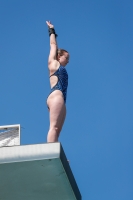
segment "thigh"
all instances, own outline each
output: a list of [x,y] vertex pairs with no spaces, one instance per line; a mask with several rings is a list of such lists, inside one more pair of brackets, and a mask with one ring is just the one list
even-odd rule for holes
[[50,122],[50,127],[53,126],[51,127],[55,126],[59,128],[60,129],[61,129],[65,119],[66,113],[66,107],[64,103],[64,99],[62,98],[58,98],[57,100],[57,97],[54,101],[54,99],[49,102]]

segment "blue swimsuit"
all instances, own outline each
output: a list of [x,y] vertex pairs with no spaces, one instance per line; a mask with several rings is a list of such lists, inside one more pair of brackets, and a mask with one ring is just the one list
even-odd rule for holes
[[51,87],[50,95],[53,91],[57,90],[60,90],[63,94],[65,104],[66,102],[67,91],[68,83],[68,75],[66,70],[65,67],[61,66],[60,66],[56,72],[49,77],[53,76],[57,76],[58,80],[57,84],[52,88]]

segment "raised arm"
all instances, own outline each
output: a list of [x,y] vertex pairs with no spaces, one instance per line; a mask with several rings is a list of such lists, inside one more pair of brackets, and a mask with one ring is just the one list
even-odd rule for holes
[[48,60],[49,67],[50,66],[52,62],[56,60],[57,52],[57,47],[58,49],[57,45],[56,36],[57,36],[55,32],[54,27],[50,22],[51,21],[46,21],[47,26],[48,24],[50,39],[50,52]]

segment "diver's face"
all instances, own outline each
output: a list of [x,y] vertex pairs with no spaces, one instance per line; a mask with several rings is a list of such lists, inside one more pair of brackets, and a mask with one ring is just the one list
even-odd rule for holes
[[62,66],[66,66],[68,64],[69,60],[69,54],[66,52],[63,53],[63,54],[59,56],[59,61]]

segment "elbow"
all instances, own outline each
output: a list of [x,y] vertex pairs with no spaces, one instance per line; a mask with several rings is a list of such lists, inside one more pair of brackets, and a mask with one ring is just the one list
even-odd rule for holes
[[53,46],[53,48],[57,48],[57,44],[55,42],[51,42],[50,45],[51,49]]

